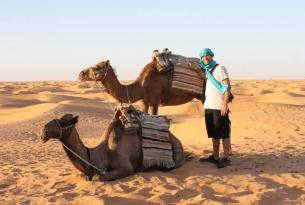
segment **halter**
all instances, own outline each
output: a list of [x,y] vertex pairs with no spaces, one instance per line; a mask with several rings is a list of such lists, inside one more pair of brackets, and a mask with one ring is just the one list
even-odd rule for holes
[[105,98],[108,102],[108,104],[112,111],[113,110],[114,112],[114,109],[111,104],[109,100],[105,94],[103,89],[99,83],[98,83],[96,79],[96,75],[102,72],[106,71],[106,72],[103,79],[101,80],[102,84],[105,80],[108,73],[109,67],[108,65],[105,69],[105,67],[100,70],[96,71],[94,71],[96,70],[92,67],[87,68],[92,71],[94,75],[92,76],[94,76],[94,80],[95,82],[102,91],[102,94],[103,92]]
[[63,136],[63,132],[74,126],[74,124],[68,126],[63,128],[60,124],[58,120],[57,119],[53,119],[60,130],[60,137],[58,139],[64,147],[70,151],[73,154],[90,167],[90,173],[86,177],[87,180],[91,181],[93,176],[92,171],[93,173],[93,168],[97,170],[101,175],[106,175],[107,173],[107,169],[105,168],[100,169],[91,163],[90,152],[88,148],[86,146],[87,152],[87,156],[89,161],[88,161],[84,159],[76,153],[70,148],[66,145],[65,145],[61,139]]
[[97,82],[96,77],[96,75],[101,73],[105,71],[105,73],[104,77],[101,81],[101,82],[105,82],[103,81],[105,80],[108,73],[109,67],[109,66],[106,67],[101,69],[97,71],[92,67],[88,67],[90,68],[88,69],[92,71],[94,75],[93,74],[95,82]]
[[60,130],[60,135],[58,139],[61,143],[62,142],[61,139],[63,136],[63,132],[74,126],[74,124],[68,126],[63,128],[60,124],[58,120],[56,119],[54,119],[54,120],[56,124]]
[[[105,67],[100,70],[96,71],[95,70],[93,67],[89,67],[89,71],[90,70],[93,72],[94,80],[96,83],[97,84],[100,86],[97,82],[96,77],[96,75],[100,73],[105,71],[106,69],[106,72],[103,79],[101,80],[102,84],[105,80],[108,73],[109,67],[109,66]],[[127,85],[125,85],[126,89],[126,95],[130,106],[131,103],[129,95],[129,93]],[[106,100],[107,99],[109,103],[110,103],[108,99],[107,98],[106,96]],[[113,109],[112,106],[111,108]]]

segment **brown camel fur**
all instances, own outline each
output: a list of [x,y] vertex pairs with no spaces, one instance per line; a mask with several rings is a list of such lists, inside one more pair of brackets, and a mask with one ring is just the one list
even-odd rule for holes
[[[117,112],[115,117],[108,126],[103,135],[100,143],[95,148],[87,148],[81,140],[75,126],[78,120],[78,116],[75,117],[71,114],[67,114],[59,119],[55,119],[47,123],[44,127],[41,139],[45,142],[52,138],[59,140],[75,152],[84,159],[91,162],[95,166],[106,171],[102,173],[95,169],[90,168],[89,166],[78,158],[66,148],[64,146],[64,149],[70,160],[77,169],[88,177],[87,179],[92,180],[92,178],[95,174],[99,174],[99,179],[102,181],[108,181],[117,179],[131,175],[136,172],[143,170],[141,160],[142,160],[141,143],[141,137],[137,134],[125,133],[121,121],[117,119],[121,114]],[[170,139],[172,143],[173,153],[173,158],[176,165],[175,168],[180,166],[185,162],[185,158],[181,142],[170,132]]]
[[[146,65],[138,77],[135,81],[129,84],[121,84],[118,79],[113,69],[108,60],[107,61],[103,61],[89,68],[82,70],[79,75],[79,81],[92,81],[96,80],[101,82],[107,90],[107,92],[111,95],[117,100],[122,103],[129,103],[129,99],[131,103],[141,100],[143,104],[142,111],[148,113],[149,106],[153,107],[152,114],[157,114],[159,105],[178,105],[183,104],[195,98],[204,101],[204,96],[186,91],[173,88],[169,88],[171,78],[165,74],[161,74],[157,69],[157,64],[154,60]],[[201,77],[205,78],[204,76]]]

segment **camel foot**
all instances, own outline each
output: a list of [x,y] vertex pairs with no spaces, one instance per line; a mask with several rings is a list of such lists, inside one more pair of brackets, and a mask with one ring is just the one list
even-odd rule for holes
[[102,181],[111,181],[115,180],[111,175],[109,172],[105,172],[99,175],[99,180]]

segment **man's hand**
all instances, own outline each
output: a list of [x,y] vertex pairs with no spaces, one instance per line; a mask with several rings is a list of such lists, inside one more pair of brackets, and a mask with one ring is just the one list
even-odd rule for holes
[[227,103],[223,103],[225,104],[222,106],[221,112],[221,116],[226,116],[228,111]]

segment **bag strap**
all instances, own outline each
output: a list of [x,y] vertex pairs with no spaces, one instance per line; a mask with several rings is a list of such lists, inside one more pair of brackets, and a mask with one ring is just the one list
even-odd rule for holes
[[212,75],[214,71],[219,64],[217,64],[211,69],[210,73],[211,72]]

